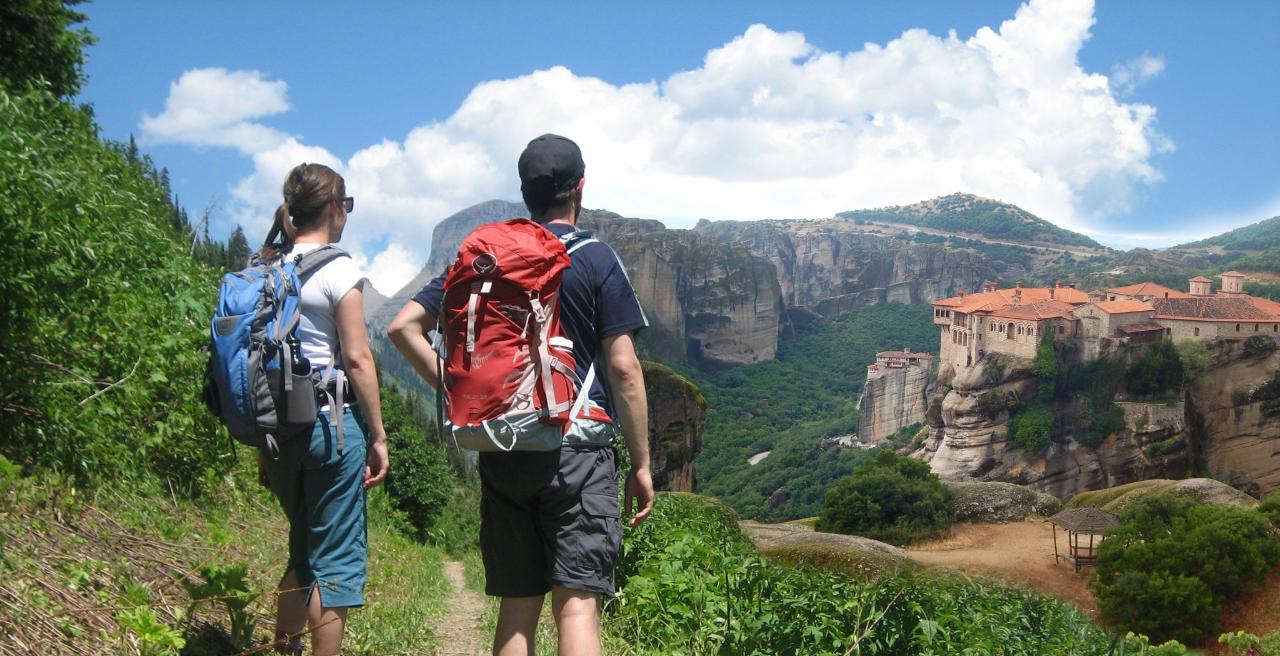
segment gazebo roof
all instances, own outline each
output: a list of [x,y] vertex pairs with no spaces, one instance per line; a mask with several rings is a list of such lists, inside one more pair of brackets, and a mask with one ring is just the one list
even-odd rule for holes
[[1094,535],[1102,535],[1106,529],[1120,524],[1117,516],[1101,509],[1090,507],[1080,507],[1067,509],[1049,518],[1049,522],[1075,533]]

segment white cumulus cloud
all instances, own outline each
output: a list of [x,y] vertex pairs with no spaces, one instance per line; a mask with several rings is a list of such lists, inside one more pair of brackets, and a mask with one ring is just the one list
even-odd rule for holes
[[[1075,230],[1097,229],[1109,215],[1129,209],[1141,188],[1162,179],[1151,158],[1173,146],[1156,128],[1156,108],[1119,99],[1116,77],[1085,71],[1077,59],[1095,19],[1091,0],[1030,0],[997,27],[983,27],[968,39],[912,29],[883,44],[869,43],[845,52],[824,52],[801,35],[754,24],[733,40],[709,51],[702,62],[659,81],[619,85],[558,66],[513,78],[479,83],[450,117],[418,126],[402,138],[371,144],[345,159],[281,133],[255,147],[234,134],[256,118],[288,108],[283,89],[255,72],[219,72],[208,77],[257,81],[262,97],[232,119],[196,121],[189,144],[210,145],[212,133],[251,155],[256,170],[232,188],[235,210],[247,226],[263,222],[280,201],[279,185],[290,166],[302,161],[331,163],[346,176],[349,191],[359,199],[344,243],[366,262],[377,288],[392,293],[425,261],[433,224],[461,208],[491,198],[519,198],[514,161],[529,139],[547,131],[565,134],[581,144],[587,164],[586,205],[680,224],[703,218],[823,217],[843,210],[913,202],[958,191],[1006,200]],[[158,121],[187,105],[190,71],[176,83]],[[1136,68],[1130,79],[1154,76],[1149,66]]]
[[232,147],[248,155],[277,146],[288,137],[281,132],[251,120],[288,111],[290,107],[286,96],[287,86],[285,82],[266,79],[260,71],[231,71],[221,68],[201,68],[187,71],[171,84],[164,110],[157,115],[144,114],[139,125],[144,141],[155,143],[185,143],[194,145]]
[[1143,55],[1113,66],[1111,71],[1110,82],[1115,92],[1122,96],[1126,96],[1132,93],[1140,85],[1163,74],[1165,67],[1164,58],[1144,53]]

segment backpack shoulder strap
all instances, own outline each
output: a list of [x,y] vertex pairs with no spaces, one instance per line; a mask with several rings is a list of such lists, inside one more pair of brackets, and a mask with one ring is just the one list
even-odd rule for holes
[[575,230],[558,238],[564,245],[568,254],[571,255],[578,249],[591,243],[598,243],[598,240],[593,237],[591,231],[579,230]]
[[342,257],[350,257],[349,253],[331,244],[327,244],[319,248],[301,255],[295,259],[295,275],[302,281],[330,262]]

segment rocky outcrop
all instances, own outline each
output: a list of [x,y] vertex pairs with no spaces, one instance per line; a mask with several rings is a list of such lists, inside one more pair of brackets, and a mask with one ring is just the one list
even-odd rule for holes
[[767,524],[745,521],[740,525],[763,554],[792,565],[814,567],[836,571],[864,578],[871,578],[905,567],[913,566],[914,562],[904,549],[868,538],[857,536],[817,532],[810,526],[801,523]]
[[1042,456],[1030,460],[1007,442],[1009,412],[1021,398],[1029,398],[1036,388],[1028,363],[1005,359],[999,368],[991,355],[957,375],[948,368],[939,379],[939,387],[951,387],[935,397],[939,407],[926,415],[932,431],[924,446],[912,455],[929,462],[934,472],[948,481],[989,480],[1015,482],[1066,500],[1080,493],[1151,479],[1180,479],[1197,475],[1213,478],[1260,498],[1280,486],[1280,352],[1266,335],[1247,340],[1221,340],[1210,343],[1213,364],[1177,403],[1118,402],[1124,413],[1124,428],[1107,436],[1096,448],[1085,447],[1075,440],[1080,406],[1073,403],[1057,404],[1054,440]]
[[917,244],[886,236],[865,233],[852,221],[842,219],[821,220],[729,221],[700,221],[694,230],[724,242],[742,244],[754,254],[765,258],[775,267],[786,305],[810,308],[828,316],[866,305],[885,302],[916,303],[928,302],[980,287],[982,281],[995,276],[989,264],[977,253],[928,244]]
[[[641,350],[650,357],[677,362],[693,361],[713,366],[743,364],[773,359],[780,334],[789,324],[775,272],[766,259],[753,255],[742,245],[727,244],[689,230],[668,230],[658,221],[625,218],[611,212],[586,210],[579,218],[579,226],[612,246],[622,260],[652,327],[641,334]],[[389,300],[368,321],[375,330],[384,329],[398,311],[419,289],[446,269],[463,238],[476,226],[525,214],[524,205],[491,200],[456,214],[438,224],[433,233],[431,254],[424,270]]]
[[660,364],[646,361],[642,363],[648,400],[649,444],[653,481],[656,490],[665,491],[693,492],[695,487],[694,459],[702,451],[707,408],[707,402],[695,385],[669,368]]
[[1128,505],[1140,499],[1159,494],[1166,494],[1191,500],[1201,504],[1226,507],[1251,508],[1258,504],[1258,500],[1222,482],[1206,478],[1193,478],[1181,480],[1152,479],[1135,482],[1100,490],[1081,493],[1070,499],[1066,504],[1067,508],[1094,507],[1118,514]]
[[1042,517],[1049,517],[1061,510],[1063,503],[1055,497],[1023,486],[1000,482],[976,482],[947,483],[952,493],[952,515],[955,522],[998,522],[1021,521],[1033,514]]
[[859,402],[858,441],[864,444],[877,444],[905,427],[924,422],[929,401],[932,395],[935,375],[930,365],[926,364],[896,367],[877,366],[874,371],[869,371]]
[[1030,460],[1008,440],[1008,419],[1021,400],[1035,397],[1036,383],[1028,360],[989,354],[978,363],[957,373],[945,367],[949,382],[939,381],[944,390],[936,411],[926,415],[933,431],[923,447],[912,455],[929,462],[933,471],[946,481],[1003,481],[1018,484],[1065,500],[1081,492],[1148,478],[1186,475],[1189,463],[1182,404],[1123,403],[1125,428],[1109,436],[1096,448],[1086,448],[1074,440],[1073,420],[1080,409],[1077,405],[1056,406],[1056,413],[1067,416],[1056,423],[1054,440],[1043,455]]

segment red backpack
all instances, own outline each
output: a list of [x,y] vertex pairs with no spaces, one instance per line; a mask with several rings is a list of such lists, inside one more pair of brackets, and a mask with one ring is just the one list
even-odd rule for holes
[[445,279],[439,326],[444,343],[442,418],[447,419],[443,434],[450,434],[457,446],[478,451],[552,450],[560,447],[563,435],[580,419],[612,423],[602,408],[589,402],[588,395],[596,374],[593,362],[584,380],[577,375],[572,342],[563,334],[559,318],[559,292],[563,272],[571,264],[569,253],[594,240],[576,231],[560,239],[538,223],[522,218],[477,227],[463,241]]

